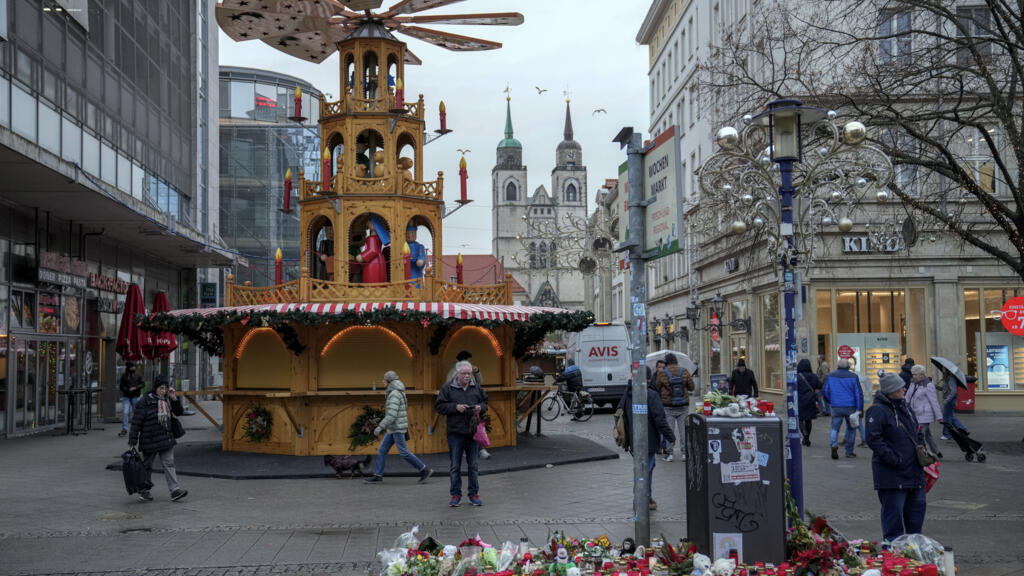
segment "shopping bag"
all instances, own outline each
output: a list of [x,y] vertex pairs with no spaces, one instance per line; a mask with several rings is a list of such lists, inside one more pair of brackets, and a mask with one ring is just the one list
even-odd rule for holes
[[480,419],[477,424],[473,439],[484,448],[490,447],[490,441],[486,431],[486,425],[482,418]]
[[138,451],[133,449],[127,451],[122,454],[122,471],[126,490],[129,495],[134,494],[142,490],[147,490],[153,486],[147,480],[146,473],[142,458]]
[[182,424],[178,418],[172,415],[170,422],[170,430],[172,434],[173,438],[178,439],[185,435],[185,430]]
[[942,463],[936,461],[928,466],[924,467],[926,481],[926,485],[925,487],[926,493],[930,491],[939,478],[939,468]]

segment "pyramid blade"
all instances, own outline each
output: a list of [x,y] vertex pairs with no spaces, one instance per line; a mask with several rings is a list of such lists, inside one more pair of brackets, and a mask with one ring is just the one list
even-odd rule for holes
[[344,8],[335,1],[329,0],[223,0],[216,8],[223,8],[265,13],[273,13],[300,16],[310,16],[326,18],[332,16]]
[[[277,12],[254,10],[250,10],[245,7],[237,8],[218,6],[215,13],[218,24],[223,31],[235,41],[274,38],[287,35],[299,34],[314,31],[326,31],[330,26],[327,17],[315,16],[306,16]],[[238,3],[246,0],[233,0]]]
[[400,23],[421,24],[475,25],[521,25],[524,21],[524,16],[518,13],[511,12],[507,13],[470,14],[448,15],[426,15],[396,18]]
[[502,43],[429,29],[413,26],[400,26],[396,31],[440,47],[455,51],[477,51],[501,48]]
[[263,42],[276,49],[297,58],[316,63],[321,62],[337,51],[337,43],[344,39],[347,35],[344,31],[333,28],[325,32],[315,31],[287,35],[274,38],[262,38]]
[[392,6],[383,14],[379,17],[386,18],[401,14],[410,14],[427,10],[444,6],[463,1],[465,0],[403,0]]
[[410,50],[407,48],[405,51],[405,56],[404,60],[405,64],[410,65],[422,65],[423,61]]

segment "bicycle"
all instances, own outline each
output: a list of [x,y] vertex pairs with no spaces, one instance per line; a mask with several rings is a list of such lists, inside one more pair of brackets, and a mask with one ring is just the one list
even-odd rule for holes
[[[594,404],[591,396],[587,391],[571,392],[559,390],[550,394],[541,403],[539,409],[541,417],[546,421],[552,421],[559,417],[563,410],[572,416],[575,421],[584,422],[590,419],[594,412]],[[566,400],[567,396],[569,400],[567,404]]]

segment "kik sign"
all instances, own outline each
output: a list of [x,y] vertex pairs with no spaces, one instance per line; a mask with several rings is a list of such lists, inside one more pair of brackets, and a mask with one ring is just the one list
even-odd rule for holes
[[843,244],[843,253],[850,253],[892,252],[899,252],[903,247],[903,242],[901,238],[897,237],[890,238],[883,242],[877,242],[866,236],[846,236],[842,238]]

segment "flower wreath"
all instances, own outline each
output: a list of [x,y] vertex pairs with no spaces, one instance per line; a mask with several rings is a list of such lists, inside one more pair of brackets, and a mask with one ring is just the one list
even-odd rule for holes
[[267,409],[259,405],[254,405],[249,407],[243,417],[243,435],[246,440],[250,442],[261,442],[269,439],[271,433],[273,422],[273,418]]
[[368,406],[364,406],[363,411],[355,420],[350,427],[348,437],[350,441],[349,450],[355,450],[360,447],[368,445],[374,442],[378,438],[374,433],[375,429],[385,416],[385,412],[381,409]]

